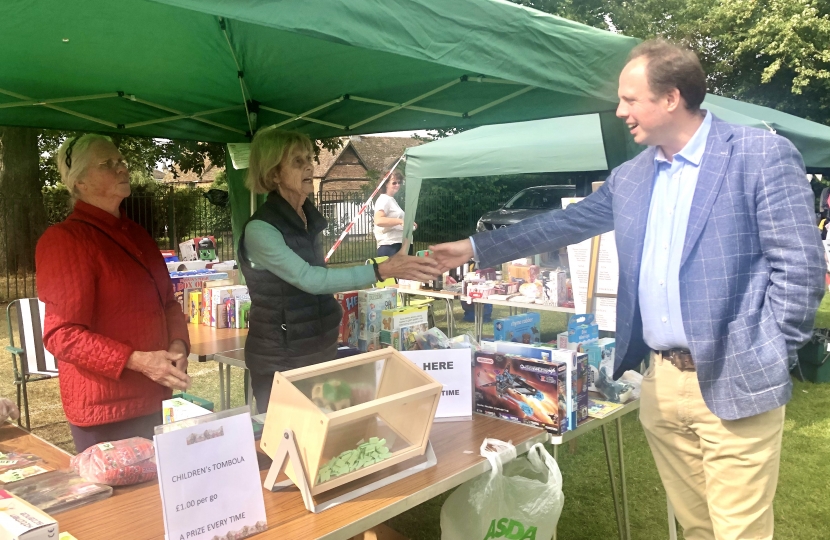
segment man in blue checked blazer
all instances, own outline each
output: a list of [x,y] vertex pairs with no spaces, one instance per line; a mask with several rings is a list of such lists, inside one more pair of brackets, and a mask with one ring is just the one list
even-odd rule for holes
[[515,226],[477,234],[470,239],[433,247],[436,258],[447,269],[475,257],[482,267],[556,249],[614,229],[619,259],[615,377],[649,357],[651,361],[643,382],[640,417],[664,485],[687,539],[772,539],[773,529],[772,502],[777,481],[785,405],[791,396],[790,366],[796,361],[796,350],[810,338],[815,313],[823,294],[825,269],[820,234],[814,222],[814,203],[800,154],[788,140],[767,131],[729,124],[700,109],[706,90],[704,73],[695,54],[662,40],[646,41],[633,50],[620,77],[618,116],[626,122],[636,142],[650,147],[614,170],[600,189],[579,203],[526,220]]

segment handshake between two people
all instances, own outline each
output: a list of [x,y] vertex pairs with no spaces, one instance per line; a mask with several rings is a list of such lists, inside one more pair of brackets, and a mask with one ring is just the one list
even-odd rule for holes
[[404,242],[400,251],[395,255],[377,266],[382,279],[394,278],[425,282],[435,279],[448,270],[459,266],[469,261],[473,256],[472,244],[469,239],[446,243],[430,246],[431,253],[429,257],[408,256],[409,240]]

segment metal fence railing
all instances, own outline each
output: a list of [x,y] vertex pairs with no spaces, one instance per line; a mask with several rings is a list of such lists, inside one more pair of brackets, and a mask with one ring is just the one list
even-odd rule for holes
[[[358,212],[368,196],[361,191],[326,191],[315,193],[315,203],[318,209],[326,218],[328,222],[328,227],[322,234],[322,241],[326,254]],[[357,220],[351,230],[330,259],[329,264],[361,263],[376,254],[376,243],[373,230],[373,209],[371,205]]]
[[[222,260],[234,259],[230,207],[213,206],[204,196],[204,192],[198,189],[176,190],[168,188],[135,192],[124,201],[126,215],[142,226],[155,240],[160,249],[177,249],[179,242],[199,236],[214,236],[217,244],[217,256]],[[38,239],[48,226],[63,221],[69,213],[68,194],[59,191],[36,198],[0,198],[0,302],[5,302],[18,298],[36,296],[35,263],[35,250]]]
[[[210,235],[216,238],[218,257],[222,260],[235,259],[230,207],[221,207],[211,204],[200,189],[172,189],[165,186],[144,190],[139,186],[125,202],[127,215],[142,226],[155,240],[160,249],[177,249],[179,243],[187,239]],[[34,254],[37,241],[47,226],[63,221],[70,212],[65,192],[47,192],[42,198],[0,199],[0,302],[36,295],[35,266]],[[415,234],[415,249],[424,249],[430,244],[461,239],[474,233],[477,220],[485,212],[496,208],[505,201],[485,192],[471,198],[431,196],[426,190],[422,195],[416,220],[419,226]],[[358,211],[368,195],[360,190],[316,193],[314,202],[330,224],[322,235],[324,250],[328,251]],[[359,218],[330,260],[330,264],[360,263],[376,254],[377,248],[373,232],[373,210],[371,206]]]

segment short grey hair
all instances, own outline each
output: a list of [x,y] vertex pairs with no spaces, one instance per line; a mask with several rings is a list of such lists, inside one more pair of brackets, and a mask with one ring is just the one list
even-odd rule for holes
[[[100,134],[90,133],[75,137],[66,139],[60,147],[56,156],[56,162],[61,178],[62,183],[67,187],[73,200],[77,199],[78,192],[75,187],[78,180],[82,177],[85,172],[90,160],[91,154],[89,150],[92,144],[98,141],[113,142],[111,138]],[[70,158],[67,160],[67,152],[71,147]]]
[[264,194],[275,190],[279,183],[269,176],[269,172],[279,165],[283,159],[295,146],[299,145],[310,153],[314,154],[314,145],[308,136],[299,132],[271,129],[260,131],[256,134],[251,144],[248,172],[245,181],[245,185],[248,190],[258,194]]

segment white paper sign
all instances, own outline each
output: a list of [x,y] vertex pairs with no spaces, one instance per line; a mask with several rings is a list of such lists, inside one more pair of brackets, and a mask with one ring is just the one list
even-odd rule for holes
[[[569,264],[574,298],[575,310],[577,314],[586,313],[588,273],[590,268],[591,238],[580,243],[567,246]],[[616,248],[614,231],[601,234],[597,281],[597,293],[616,295],[619,278],[619,262]],[[595,303],[595,318],[600,330],[609,331],[616,331],[616,298],[607,298],[597,297]],[[562,198],[562,204],[563,210],[567,205],[583,200],[579,198]]]
[[227,147],[230,154],[233,166],[235,170],[243,169],[247,169],[249,165],[250,151],[250,143],[228,143]]
[[407,351],[401,353],[443,385],[442,393],[436,412],[436,421],[443,419],[467,419],[472,417],[473,406],[471,353],[469,349],[449,349],[445,350]]
[[[167,540],[210,540],[216,537],[224,538],[230,533],[233,538],[242,538],[267,530],[266,514],[249,409],[245,407],[234,410],[185,421],[178,424],[196,424],[155,435],[154,440]],[[166,428],[176,428],[177,424],[169,424]]]

